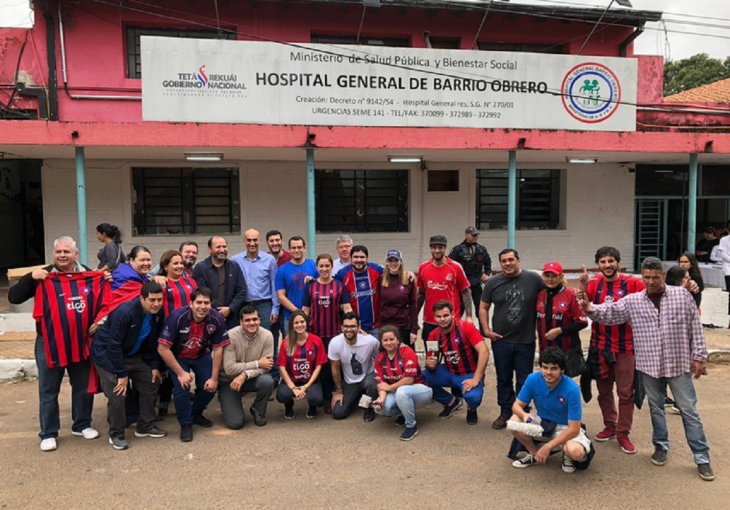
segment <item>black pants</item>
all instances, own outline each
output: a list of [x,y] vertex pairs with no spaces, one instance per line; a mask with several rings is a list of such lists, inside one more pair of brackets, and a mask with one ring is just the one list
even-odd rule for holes
[[[139,418],[137,422],[137,431],[144,431],[153,426],[156,417],[154,408],[158,393],[159,381],[152,382],[152,369],[138,356],[125,359],[129,379],[134,385],[139,395]],[[125,407],[125,396],[115,394],[114,389],[119,379],[113,374],[96,365],[103,391],[108,400],[108,413],[109,433],[110,437],[124,436],[127,421]]]
[[[309,405],[317,407],[323,405],[323,393],[322,386],[318,380],[310,386],[306,397]],[[294,403],[294,395],[291,389],[284,383],[278,385],[276,398],[278,402],[286,405],[290,405]]]
[[348,417],[357,406],[362,395],[365,394],[376,400],[378,396],[377,385],[374,377],[374,373],[370,373],[360,382],[351,384],[343,383],[343,402],[334,406],[332,410],[332,415],[334,419],[344,419]]

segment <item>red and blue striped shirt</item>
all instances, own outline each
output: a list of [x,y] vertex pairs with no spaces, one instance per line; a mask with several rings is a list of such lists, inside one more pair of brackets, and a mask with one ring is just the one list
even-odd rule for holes
[[191,278],[183,276],[179,280],[175,281],[168,278],[163,298],[163,308],[166,318],[175,310],[190,304],[190,296],[193,291],[197,289],[197,282]]
[[388,384],[392,384],[396,383],[405,377],[414,377],[414,384],[422,383],[420,375],[421,372],[416,353],[409,347],[405,345],[401,345],[397,351],[395,356],[391,359],[385,351],[380,351],[374,362],[375,378],[377,382],[384,382]]
[[[644,290],[644,285],[641,279],[621,274],[615,281],[607,281],[602,274],[590,281],[587,287],[587,297],[594,304],[608,303],[617,301],[626,296]],[[608,351],[614,353],[626,353],[633,354],[633,335],[631,327],[628,323],[607,326],[594,321],[592,325],[591,346],[603,351]]]
[[349,293],[340,282],[333,280],[328,283],[323,284],[315,280],[310,282],[305,290],[302,306],[309,308],[310,324],[310,331],[321,338],[331,338],[341,333],[341,306],[350,301]]
[[104,272],[86,271],[73,273],[55,272],[49,273],[48,277],[37,283],[33,316],[40,326],[41,335],[44,341],[44,349],[48,367],[59,368],[88,359],[89,355],[89,344],[88,330],[94,318],[103,305],[110,297],[110,286],[104,278]]
[[476,371],[478,359],[478,353],[475,346],[484,341],[478,330],[470,323],[455,318],[453,326],[450,332],[445,335],[440,327],[433,330],[430,334],[428,340],[434,341],[438,341],[439,351],[444,360],[446,366],[453,375],[465,375],[474,373]]

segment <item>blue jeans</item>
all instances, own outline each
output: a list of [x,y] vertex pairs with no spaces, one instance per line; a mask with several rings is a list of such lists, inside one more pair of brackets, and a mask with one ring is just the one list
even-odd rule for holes
[[176,374],[171,371],[169,375],[173,383],[173,396],[175,403],[177,418],[181,425],[190,425],[193,421],[193,416],[202,414],[208,404],[214,397],[214,393],[205,391],[203,387],[206,381],[211,377],[212,371],[212,358],[210,354],[205,354],[196,359],[191,359],[177,358],[177,361],[185,372],[193,371],[195,378],[195,383],[196,387],[194,400],[191,405],[189,394],[189,389],[182,387]]
[[59,437],[60,421],[58,398],[65,371],[67,371],[72,389],[72,431],[79,432],[91,425],[94,395],[88,392],[90,360],[70,364],[64,368],[49,368],[46,359],[43,340],[42,336],[37,336],[35,347],[35,357],[38,374],[40,437],[42,439]]
[[709,463],[709,445],[706,438],[701,420],[696,406],[697,400],[691,373],[686,373],[680,376],[656,379],[642,372],[641,376],[649,403],[653,430],[652,435],[653,444],[662,448],[666,451],[669,450],[669,440],[664,408],[667,384],[671,390],[675,402],[675,406],[680,410],[687,442],[694,456],[695,464]]
[[270,318],[272,310],[272,300],[260,300],[252,303],[255,309],[257,310],[260,321],[260,326],[268,330],[271,330]]
[[[433,390],[433,399],[442,404],[447,405],[451,402],[452,394],[446,391],[444,387],[463,389],[462,383],[466,380],[474,377],[473,373],[462,375],[456,375],[451,373],[445,365],[439,364],[435,370],[424,370],[422,375],[427,383]],[[482,402],[484,390],[483,382],[462,395],[467,403],[469,409],[476,409]]]
[[432,389],[422,384],[412,384],[398,387],[395,392],[389,392],[386,397],[381,414],[385,416],[389,416],[400,415],[404,417],[406,427],[411,428],[416,426],[415,411],[416,408],[424,407],[431,402],[433,394]]
[[[254,308],[258,311],[261,327],[271,331],[274,335],[274,331],[270,322],[270,317],[272,309],[272,304],[271,300],[262,300],[254,303]],[[275,334],[274,339],[274,347],[273,358],[275,363],[269,373],[277,384],[279,380],[279,372],[276,363],[279,345],[278,338]]]
[[[492,342],[492,346],[497,382],[497,402],[500,408],[500,415],[507,418],[512,417],[512,406],[527,377],[533,372],[535,349],[535,343],[526,344],[512,343],[498,340]],[[513,382],[513,372],[516,377],[516,386]]]

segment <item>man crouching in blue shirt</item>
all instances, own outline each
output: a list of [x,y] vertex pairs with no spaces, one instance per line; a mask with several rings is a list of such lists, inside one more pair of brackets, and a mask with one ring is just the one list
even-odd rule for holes
[[[539,448],[531,436],[512,427],[508,427],[515,437],[529,452],[526,456],[512,463],[514,468],[524,468],[537,464],[545,464],[551,453],[562,448],[563,452],[562,468],[564,472],[571,473],[578,469],[585,470],[591,461],[591,443],[581,426],[582,408],[580,388],[572,379],[564,376],[566,356],[558,347],[549,347],[542,351],[539,358],[540,371],[528,376],[512,408],[513,415],[510,421],[526,424],[532,423],[541,425],[544,431],[541,437],[535,438],[543,444]],[[533,417],[523,409],[533,400],[538,416]]]

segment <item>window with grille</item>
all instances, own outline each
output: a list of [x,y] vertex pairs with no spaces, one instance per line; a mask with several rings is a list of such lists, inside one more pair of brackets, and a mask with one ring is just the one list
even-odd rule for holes
[[141,79],[141,36],[145,35],[150,36],[159,36],[185,38],[212,39],[227,39],[236,40],[236,33],[229,31],[205,30],[193,30],[166,28],[126,27],[126,36],[127,70],[127,78],[134,79]]
[[[556,229],[559,225],[560,199],[560,170],[517,170],[517,214],[516,223],[518,229]],[[477,170],[477,204],[476,216],[479,229],[507,229],[508,189],[508,172],[504,170]]]
[[240,231],[240,207],[238,170],[230,168],[133,168],[134,229],[136,235],[193,234],[208,234],[236,232]]
[[317,170],[315,175],[316,223],[318,232],[345,232],[350,233],[373,232],[407,232],[409,227],[408,214],[408,170]]

